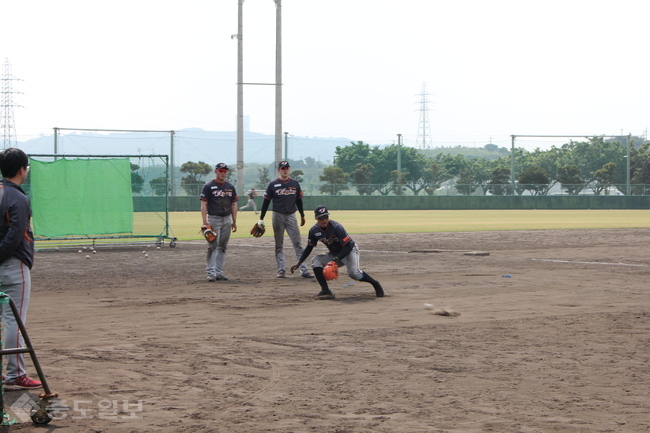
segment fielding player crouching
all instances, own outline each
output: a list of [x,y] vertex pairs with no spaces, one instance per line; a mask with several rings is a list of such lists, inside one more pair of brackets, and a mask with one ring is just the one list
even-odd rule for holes
[[292,274],[307,258],[320,240],[328,249],[328,253],[318,255],[313,258],[312,263],[313,271],[321,287],[321,292],[315,296],[319,299],[334,299],[335,297],[328,286],[327,279],[338,278],[338,266],[346,266],[350,277],[355,280],[368,282],[374,287],[377,297],[384,297],[384,292],[381,284],[359,268],[359,248],[340,223],[329,219],[329,213],[327,208],[321,205],[315,208],[315,217],[317,222],[309,231],[307,245],[298,262],[290,268]]

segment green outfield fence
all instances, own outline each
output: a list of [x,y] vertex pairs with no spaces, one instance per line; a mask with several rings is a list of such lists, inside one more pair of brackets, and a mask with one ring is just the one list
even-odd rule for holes
[[[312,209],[322,203],[331,209],[344,210],[428,210],[505,209],[650,209],[650,196],[591,196],[587,195],[575,196],[422,196],[310,196],[306,195],[303,199],[304,209]],[[200,211],[200,202],[198,197],[188,197],[169,197],[169,211],[173,212],[184,211]],[[157,197],[134,197],[134,212],[144,212],[157,207],[164,202],[165,198]],[[258,196],[255,200],[259,210],[264,199]],[[245,205],[246,199],[240,198],[241,206]]]

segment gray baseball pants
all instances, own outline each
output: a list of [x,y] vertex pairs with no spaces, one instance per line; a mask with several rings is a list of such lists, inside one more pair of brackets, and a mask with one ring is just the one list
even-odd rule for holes
[[[284,235],[285,229],[289,236],[296,256],[296,260],[299,260],[303,252],[303,249],[301,243],[299,227],[295,213],[285,214],[277,212],[273,212],[272,219],[272,224],[274,232],[275,246],[275,254],[278,270],[285,271],[285,261],[283,249]],[[301,275],[309,271],[306,264],[302,263],[300,267]]]
[[208,215],[208,223],[217,235],[217,239],[214,241],[209,243],[206,260],[206,272],[208,277],[216,277],[223,274],[226,252],[227,247],[231,233],[231,215],[225,216]]
[[[20,260],[12,256],[0,264],[0,277],[1,291],[10,296],[19,311],[21,319],[24,325],[27,317],[27,313],[31,292],[31,278],[30,269]],[[5,325],[4,334],[5,334],[4,345],[5,349],[24,347],[24,340],[9,304],[2,304],[2,319]],[[7,356],[7,367],[6,380],[11,381],[25,374],[24,359],[24,354],[12,354]]]

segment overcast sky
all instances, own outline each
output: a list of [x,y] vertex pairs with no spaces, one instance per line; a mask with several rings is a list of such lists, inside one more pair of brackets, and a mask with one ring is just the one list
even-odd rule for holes
[[[378,145],[393,143],[401,133],[405,144],[416,146],[420,122],[422,85],[427,84],[429,136],[433,147],[455,145],[481,146],[490,142],[509,148],[511,135],[645,134],[648,126],[650,97],[648,49],[650,2],[639,0],[550,0],[544,1],[510,0],[282,0],[284,131],[300,136],[345,137]],[[237,32],[237,0],[112,0],[3,1],[0,31],[0,61],[10,60],[13,75],[23,81],[13,81],[15,105],[14,114],[19,142],[52,132],[52,128],[150,129],[174,130],[193,127],[216,131],[236,129],[237,40],[230,37]],[[275,82],[275,4],[273,0],[246,0],[243,6],[244,82]],[[245,86],[244,110],[253,132],[274,134],[274,86]],[[543,142],[528,140],[531,147]]]

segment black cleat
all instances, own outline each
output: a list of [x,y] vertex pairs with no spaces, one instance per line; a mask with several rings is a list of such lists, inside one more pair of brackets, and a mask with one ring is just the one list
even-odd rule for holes
[[329,290],[325,291],[326,290],[321,290],[321,292],[316,295],[315,298],[320,300],[335,299],[335,297],[333,293]]
[[377,297],[382,297],[384,296],[384,292],[382,286],[381,286],[378,281],[376,284],[373,284],[376,294]]

